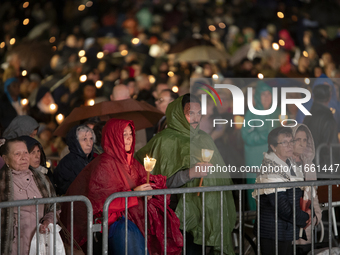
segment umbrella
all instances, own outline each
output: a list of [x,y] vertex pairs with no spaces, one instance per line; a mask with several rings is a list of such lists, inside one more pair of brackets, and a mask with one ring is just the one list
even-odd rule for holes
[[204,62],[224,60],[228,58],[229,58],[229,56],[226,52],[222,51],[219,50],[212,46],[208,46],[203,45],[199,46],[195,46],[188,49],[177,55],[176,61],[198,62]]
[[133,120],[136,130],[139,130],[154,126],[164,115],[164,114],[154,107],[143,101],[139,101],[132,99],[125,99],[127,100],[115,101],[108,101],[99,103],[92,106],[84,106],[73,109],[71,113],[65,119],[59,127],[55,130],[54,135],[59,136],[65,137],[68,131],[74,126],[80,124],[81,121],[89,118],[98,116],[101,120],[106,121],[112,118],[122,119],[129,120]]
[[238,64],[245,58],[247,58],[247,55],[251,45],[247,44],[242,46],[232,55],[229,62],[231,66],[234,66]]
[[44,22],[42,23],[41,23],[35,26],[28,34],[28,36],[27,36],[29,40],[33,40],[35,39],[44,33],[44,31],[50,28],[51,27],[51,23],[49,22]]
[[177,43],[172,46],[171,47],[168,53],[169,54],[179,53],[192,47],[197,46],[204,45],[209,46],[213,46],[213,44],[209,41],[202,39],[189,38],[191,37],[184,39],[181,41]]
[[42,42],[37,42],[33,41],[31,42],[24,42],[15,46],[10,52],[9,54],[17,54],[19,57],[21,61],[21,67],[25,69],[29,72],[33,69],[36,68],[40,69],[48,65],[49,65],[51,58],[53,54],[52,53],[51,47],[48,43]]

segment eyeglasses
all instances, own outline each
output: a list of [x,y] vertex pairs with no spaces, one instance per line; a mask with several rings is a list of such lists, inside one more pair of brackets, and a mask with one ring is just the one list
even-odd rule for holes
[[294,144],[294,140],[290,140],[292,141],[287,142],[289,141],[280,142],[282,143],[276,143],[278,144],[282,144],[283,147],[293,146]]

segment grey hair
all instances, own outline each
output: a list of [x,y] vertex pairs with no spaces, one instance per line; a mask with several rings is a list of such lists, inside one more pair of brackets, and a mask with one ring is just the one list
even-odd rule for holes
[[96,140],[96,137],[94,131],[92,129],[85,125],[83,125],[79,126],[76,130],[76,137],[79,142],[79,133],[82,132],[91,132],[91,133],[93,137],[93,141],[95,144]]

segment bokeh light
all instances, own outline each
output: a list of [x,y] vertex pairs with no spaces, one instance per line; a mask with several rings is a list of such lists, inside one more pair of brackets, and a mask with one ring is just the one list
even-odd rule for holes
[[211,25],[208,27],[211,32],[215,31],[216,29],[217,28],[213,25]]
[[97,80],[99,81],[96,81],[95,85],[97,89],[99,89],[103,86],[103,82],[101,80]]
[[272,48],[277,51],[277,49],[278,51],[280,47],[279,44],[275,43],[272,43]]
[[102,52],[98,52],[97,54],[97,58],[100,59],[102,59],[104,57],[104,53]]
[[80,58],[80,63],[86,63],[87,59],[88,58],[84,56]]
[[179,89],[177,86],[173,86],[172,89],[172,90],[174,93],[178,93]]
[[281,19],[284,18],[284,14],[281,12],[277,12],[278,19],[279,18]]
[[25,20],[24,18],[23,25],[28,25],[30,20],[27,18]]
[[81,57],[85,56],[85,50],[81,50],[78,52],[78,56]]
[[84,11],[85,9],[85,5],[81,4],[83,5],[79,5],[78,10],[79,11]]
[[79,79],[81,83],[82,82],[85,82],[87,80],[87,76],[84,74],[85,75],[81,75]]

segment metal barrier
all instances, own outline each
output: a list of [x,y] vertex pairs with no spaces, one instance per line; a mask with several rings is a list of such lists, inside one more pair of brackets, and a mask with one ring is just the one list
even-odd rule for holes
[[[317,147],[315,155],[315,159],[316,165],[320,165],[320,153],[323,148],[329,148],[330,150],[330,165],[333,165],[333,148],[340,148],[340,144],[339,143],[335,144],[330,144],[322,143]],[[340,157],[340,154],[339,155]]]
[[[186,229],[185,218],[185,194],[201,192],[202,194],[202,204],[203,210],[202,220],[203,224],[202,235],[203,235],[202,240],[203,245],[202,254],[205,254],[205,231],[204,227],[205,217],[204,213],[205,199],[205,192],[221,192],[221,212],[223,211],[223,191],[239,191],[239,212],[242,212],[242,190],[253,189],[259,191],[259,189],[270,188],[275,188],[275,234],[276,254],[278,254],[278,207],[277,188],[293,188],[293,204],[295,204],[295,191],[296,187],[309,186],[312,188],[318,186],[324,186],[328,185],[329,226],[332,226],[331,208],[332,200],[332,185],[336,185],[340,184],[340,180],[326,180],[324,181],[313,181],[277,183],[232,185],[228,186],[213,186],[207,187],[185,188],[144,191],[134,191],[114,193],[107,198],[103,208],[103,241],[102,254],[108,254],[108,212],[110,203],[117,198],[125,198],[125,215],[127,215],[129,197],[144,196],[145,200],[145,233],[147,233],[147,196],[154,195],[164,195],[164,206],[166,206],[166,194],[183,194],[183,241],[183,254],[186,254],[185,246],[186,242],[186,238],[185,233]],[[127,254],[128,240],[127,223],[128,217],[125,217],[125,254]],[[312,255],[314,253],[314,229],[313,216],[311,220]],[[221,213],[221,255],[223,253],[223,213]],[[332,246],[332,235],[331,228],[329,228],[329,251]],[[260,222],[260,208],[258,205],[257,210],[257,222],[258,226]],[[166,232],[165,230],[164,241],[164,254],[166,254],[167,241],[166,238]],[[293,233],[296,233],[296,220],[293,216]],[[242,242],[242,229],[240,226],[239,231],[239,238],[241,244]],[[313,198],[311,201],[311,215],[314,215]],[[145,254],[147,254],[147,235],[145,235]],[[260,254],[260,243],[258,240],[257,243],[257,254]],[[257,239],[260,240],[260,228],[258,227],[257,230]],[[296,244],[294,240],[293,244],[294,248],[294,255],[296,254]],[[166,230],[166,213],[164,216],[164,226]],[[242,217],[239,217],[239,225],[242,226]],[[293,210],[293,215],[296,215],[296,210],[294,205]],[[257,199],[260,203],[260,196],[258,191]],[[240,246],[240,254],[243,254],[242,250],[242,246]]]
[[[44,198],[24,200],[20,200],[1,202],[0,205],[0,219],[1,217],[1,210],[4,208],[14,207],[18,207],[18,236],[20,237],[20,208],[24,206],[36,205],[36,228],[37,240],[36,238],[37,246],[37,252],[39,255],[39,242],[38,227],[39,223],[38,214],[38,205],[45,204],[53,204],[54,219],[53,220],[53,231],[54,235],[53,244],[53,254],[56,254],[56,204],[64,202],[71,202],[71,238],[70,242],[71,250],[71,255],[73,255],[73,222],[74,218],[73,211],[73,203],[78,201],[80,202],[84,202],[87,208],[87,246],[88,254],[91,255],[93,246],[92,236],[93,228],[93,209],[90,200],[84,196],[64,196],[62,197]],[[20,239],[18,237],[18,254],[20,254]],[[0,241],[0,248],[1,246],[1,240]],[[0,227],[0,233],[1,231],[1,225]]]

